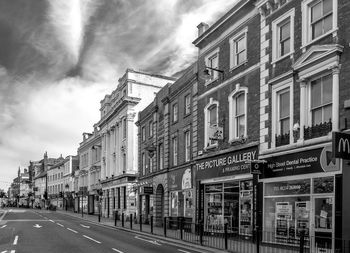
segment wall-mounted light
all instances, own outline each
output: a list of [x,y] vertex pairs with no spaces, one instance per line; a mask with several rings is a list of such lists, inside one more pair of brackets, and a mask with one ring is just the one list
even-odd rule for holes
[[224,71],[219,69],[214,68],[206,66],[205,65],[205,69],[204,69],[202,74],[201,76],[205,81],[209,81],[213,79],[213,76],[211,71],[208,70],[210,70],[218,72],[222,75],[222,80],[224,80]]

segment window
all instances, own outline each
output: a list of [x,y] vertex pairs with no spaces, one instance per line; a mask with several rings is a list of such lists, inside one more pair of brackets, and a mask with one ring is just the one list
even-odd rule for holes
[[124,186],[123,189],[123,208],[126,209],[127,207],[127,200],[126,196],[127,196],[126,190],[126,186]]
[[121,207],[121,200],[120,202],[121,195],[120,188],[117,188],[117,205],[119,210]]
[[153,160],[150,156],[149,158],[149,172],[152,173],[153,171]]
[[141,130],[141,135],[142,141],[145,141],[146,139],[146,131],[144,125]]
[[190,94],[189,94],[185,96],[185,115],[186,115],[190,114],[191,110],[191,99]]
[[205,128],[205,147],[209,147],[217,144],[217,140],[213,139],[212,133],[213,133],[218,126],[218,102],[216,101],[214,102],[211,97],[210,99],[210,103],[206,106],[204,110],[206,127]]
[[294,51],[294,21],[295,11],[296,10],[292,9],[281,16],[277,19],[272,22],[272,60],[275,61],[285,57],[282,57],[292,54]]
[[125,173],[127,169],[127,162],[126,155],[124,152],[123,157],[123,173]]
[[175,104],[173,106],[173,122],[177,122],[178,120],[178,106],[179,105]]
[[178,144],[177,137],[175,137],[172,139],[173,155],[173,165],[176,166],[177,166],[178,158]]
[[[217,49],[214,51],[209,55],[205,58],[205,64],[206,66],[214,69],[218,69],[219,67],[219,49]],[[208,69],[209,73],[211,77],[211,79],[207,81],[210,82],[215,80],[219,78],[218,77],[219,72],[211,69]]]
[[164,167],[164,147],[163,143],[160,143],[159,146],[159,168],[161,171]]
[[191,145],[190,135],[190,131],[186,131],[185,134],[185,160],[186,162],[190,161]]
[[145,169],[146,164],[146,160],[145,153],[142,153],[142,165],[141,163],[142,170],[142,174],[145,175],[146,173],[146,167]]
[[303,23],[303,34],[307,35],[303,37],[303,44],[304,45],[318,38],[320,38],[324,35],[337,29],[337,19],[338,19],[337,15],[338,1],[332,0],[307,0],[302,3]]
[[311,124],[312,126],[331,121],[332,117],[332,75],[328,75],[311,81]]
[[229,110],[230,124],[229,131],[230,137],[230,141],[241,138],[247,136],[247,95],[248,89],[245,87],[241,87],[238,83],[235,89],[229,96]]
[[293,101],[293,80],[294,79],[290,78],[276,84],[272,84],[272,121],[271,128],[272,130],[271,147],[276,147],[284,145],[290,144],[294,137],[291,134],[291,128],[293,124],[293,107],[290,102]]
[[149,137],[152,137],[153,135],[153,123],[151,120],[149,123]]
[[230,67],[233,68],[242,64],[246,62],[247,60],[247,28],[244,29],[244,30],[237,34],[232,38],[230,40]]

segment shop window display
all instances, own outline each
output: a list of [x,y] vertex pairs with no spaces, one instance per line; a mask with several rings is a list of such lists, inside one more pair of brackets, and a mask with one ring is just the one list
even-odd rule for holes
[[183,191],[174,191],[170,193],[170,200],[171,216],[174,217],[181,217],[192,218],[194,210],[193,201],[193,194],[192,190],[187,190]]

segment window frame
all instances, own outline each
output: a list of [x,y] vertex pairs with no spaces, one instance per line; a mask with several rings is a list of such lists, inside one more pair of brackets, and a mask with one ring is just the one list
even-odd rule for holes
[[[289,56],[291,57],[294,53],[294,36],[295,14],[295,8],[293,8],[279,17],[273,21],[272,22],[272,62],[273,66],[276,62],[288,57]],[[285,55],[280,55],[280,30],[281,26],[289,19],[290,25],[290,49],[289,53],[283,54]]]
[[146,175],[146,157],[144,151],[141,155],[141,161],[142,175]]
[[161,144],[160,142],[158,146],[159,150],[158,152],[159,156],[159,170],[163,170],[164,168],[164,145],[162,141]]
[[333,37],[337,36],[338,24],[338,0],[331,0],[332,2],[332,28],[328,31],[313,39],[312,38],[312,34],[311,13],[311,9],[315,4],[325,0],[306,0],[301,3],[302,5],[302,49],[306,51],[305,47],[329,35],[329,34],[333,34]]
[[150,123],[148,124],[149,128],[149,138],[153,137],[153,121],[152,120],[148,122]]
[[[184,98],[184,115],[186,116],[190,114],[191,114],[191,94],[189,93],[185,95]],[[188,105],[187,103],[188,101]]]
[[218,141],[216,141],[213,143],[210,142],[209,137],[209,127],[210,114],[209,116],[210,109],[211,107],[216,106],[217,108],[216,112],[217,126],[219,123],[219,113],[218,115],[219,109],[219,102],[214,100],[213,99],[211,97],[209,103],[205,106],[204,111],[205,120],[204,118],[205,125],[204,128],[204,148],[205,150],[209,148],[209,149],[214,147],[218,146]]
[[[210,67],[217,69],[219,69],[220,63],[220,48],[216,48],[216,49],[212,51],[208,54],[205,57],[205,70],[206,68],[206,67]],[[207,80],[206,79],[205,85],[208,85],[213,82],[219,79],[219,72],[217,71],[212,70],[208,69],[209,72],[212,77],[211,79]],[[215,58],[213,57],[217,57],[217,65],[216,67],[212,67],[212,66],[213,65],[209,64],[211,59]]]
[[[240,86],[240,84],[236,84],[235,90],[230,93],[228,97],[229,107],[229,142],[233,142],[239,140],[243,138],[247,138],[247,120],[248,114],[247,116],[248,108],[247,110],[248,104],[248,89],[249,88]],[[243,136],[238,136],[237,133],[237,126],[236,117],[236,104],[237,98],[243,93],[244,95],[244,121],[245,127]]]
[[178,116],[179,112],[178,107],[178,103],[174,103],[172,106],[172,113],[173,117],[172,118],[172,122],[174,123],[178,122],[179,114]]
[[176,136],[175,135],[172,139],[172,162],[173,166],[177,166],[178,164],[178,137]]
[[289,89],[290,95],[290,101],[289,116],[290,120],[289,125],[290,129],[289,132],[290,136],[289,145],[293,143],[293,134],[294,116],[293,118],[294,108],[293,102],[294,97],[293,92],[294,94],[293,80],[292,78],[288,78],[288,79],[272,85],[272,118],[271,123],[272,121],[271,132],[271,148],[275,148],[276,146],[276,141],[275,137],[279,132],[280,134],[279,125],[279,118],[278,113],[279,115],[279,110],[277,110],[279,105],[279,101],[278,96],[283,90]]
[[[248,27],[246,27],[239,32],[229,39],[230,47],[230,70],[232,70],[238,67],[247,63],[248,59],[248,47],[247,43]],[[240,63],[237,62],[237,55],[236,48],[236,44],[239,40],[239,39],[243,37],[244,37],[245,51],[245,60]]]
[[191,159],[191,135],[190,130],[186,130],[184,134],[184,136],[185,142],[184,140],[185,148],[185,162],[189,162]]
[[142,126],[141,129],[141,138],[143,142],[146,141],[146,130],[145,126]]

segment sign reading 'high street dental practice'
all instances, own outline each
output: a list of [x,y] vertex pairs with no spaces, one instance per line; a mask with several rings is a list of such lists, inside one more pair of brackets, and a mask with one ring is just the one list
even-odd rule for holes
[[194,167],[196,174],[196,179],[205,179],[217,177],[221,177],[231,175],[239,174],[250,173],[250,165],[245,162],[251,160],[256,160],[258,157],[258,151],[257,147],[253,147],[255,148],[250,148],[220,155],[215,156],[207,159],[200,160]]

